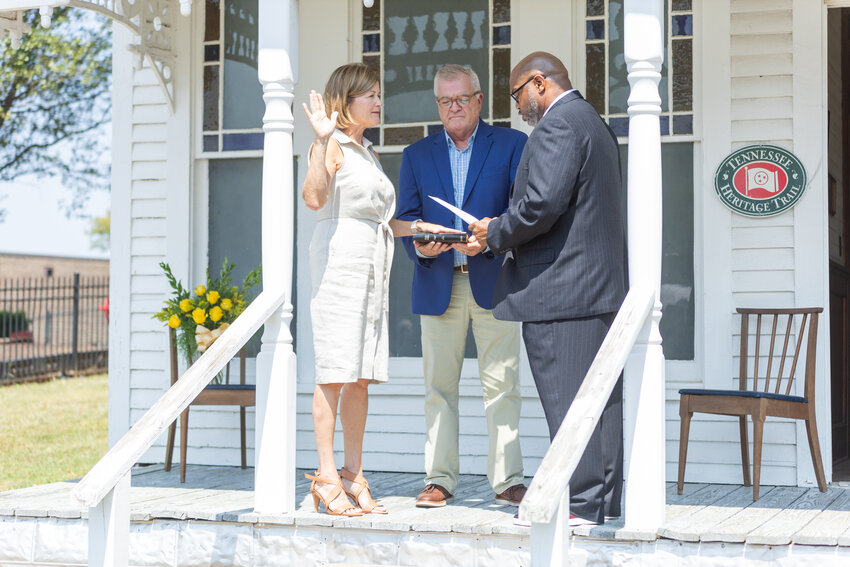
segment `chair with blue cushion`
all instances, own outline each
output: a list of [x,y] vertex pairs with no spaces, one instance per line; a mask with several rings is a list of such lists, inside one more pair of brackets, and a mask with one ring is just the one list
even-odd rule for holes
[[[767,416],[805,420],[809,446],[819,489],[826,493],[826,484],[817,431],[815,413],[815,371],[818,316],[823,308],[773,309],[738,308],[741,318],[739,390],[680,389],[680,407],[681,429],[679,449],[678,493],[682,495],[691,416],[696,412],[736,416],[739,420],[744,486],[750,486],[747,416],[753,420],[753,501],[758,500],[764,423]],[[794,395],[794,383],[795,373],[800,365],[805,352],[803,396]],[[750,322],[753,317],[756,322],[754,337],[750,337]],[[752,380],[748,380],[749,369],[753,369]],[[767,338],[768,324],[770,328],[769,342]],[[751,341],[754,352],[750,354]],[[760,376],[760,366],[764,371]]]
[[[247,468],[246,434],[246,407],[256,406],[256,385],[246,383],[246,350],[244,346],[239,352],[240,370],[240,383],[230,384],[230,366],[225,367],[225,384],[211,384],[205,387],[191,403],[180,415],[180,482],[185,483],[189,408],[193,405],[235,405],[240,407],[241,469]],[[172,387],[179,378],[178,369],[178,353],[175,330],[169,327],[169,339],[171,382]],[[176,420],[169,426],[167,442],[164,471],[171,471],[176,429]]]

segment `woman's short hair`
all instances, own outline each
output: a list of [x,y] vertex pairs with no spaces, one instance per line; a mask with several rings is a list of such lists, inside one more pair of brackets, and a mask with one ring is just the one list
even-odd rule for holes
[[323,96],[327,113],[329,117],[334,111],[338,112],[336,128],[343,129],[355,124],[348,111],[351,98],[359,96],[369,92],[380,78],[378,72],[362,63],[350,63],[339,67],[332,72],[326,84]]
[[442,67],[435,73],[434,80],[434,96],[438,97],[437,86],[439,80],[450,80],[460,75],[464,75],[470,78],[473,90],[477,92],[481,91],[480,81],[478,76],[474,70],[469,66],[456,64],[447,64]]

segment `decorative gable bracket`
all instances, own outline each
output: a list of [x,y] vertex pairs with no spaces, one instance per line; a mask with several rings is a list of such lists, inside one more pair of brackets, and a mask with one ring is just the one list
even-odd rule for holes
[[173,64],[175,59],[174,44],[174,15],[178,4],[181,15],[188,16],[191,12],[192,0],[0,0],[0,36],[4,32],[9,34],[14,48],[18,49],[23,35],[30,32],[31,28],[23,22],[23,11],[38,8],[41,17],[40,24],[46,28],[50,26],[53,9],[60,6],[74,7],[94,11],[129,28],[136,36],[136,43],[130,46],[130,50],[136,54],[136,69],[140,68],[147,58],[173,113],[174,107]]

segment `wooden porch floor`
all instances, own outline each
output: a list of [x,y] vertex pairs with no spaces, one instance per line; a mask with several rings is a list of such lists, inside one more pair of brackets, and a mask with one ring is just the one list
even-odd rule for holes
[[[389,515],[367,515],[357,518],[341,518],[313,512],[308,482],[299,470],[296,486],[297,512],[285,515],[266,515],[253,513],[253,469],[244,470],[233,467],[188,466],[186,483],[181,486],[177,469],[167,473],[159,466],[135,467],[132,474],[131,517],[132,521],[148,521],[156,519],[193,520],[273,525],[322,526],[388,531],[527,536],[530,528],[514,524],[515,507],[499,507],[493,503],[493,494],[484,476],[463,475],[454,500],[445,508],[421,509],[414,507],[415,496],[422,487],[422,474],[371,473],[367,475],[376,492],[375,496],[389,509]],[[752,488],[736,485],[708,484],[687,484],[683,495],[677,496],[674,483],[667,486],[667,520],[656,537],[689,542],[723,542],[778,546],[792,544],[850,547],[850,486],[831,486],[826,494],[814,488],[762,486],[760,501],[752,503]],[[40,518],[47,517],[71,519],[87,517],[87,513],[71,497],[73,480],[0,493],[0,516]],[[632,534],[624,530],[621,521],[612,521],[602,526],[577,528],[573,534],[579,538],[633,540],[653,540],[653,534]]]

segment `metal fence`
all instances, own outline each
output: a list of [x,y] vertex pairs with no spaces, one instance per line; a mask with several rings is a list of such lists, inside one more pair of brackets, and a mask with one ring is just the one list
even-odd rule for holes
[[82,277],[76,272],[73,277],[21,278],[0,280],[0,383],[16,382],[39,377],[84,374],[107,370],[108,358],[108,277]]

